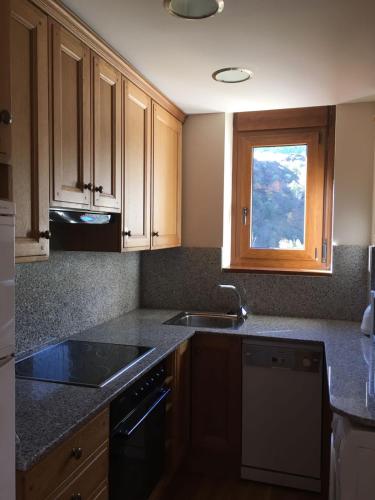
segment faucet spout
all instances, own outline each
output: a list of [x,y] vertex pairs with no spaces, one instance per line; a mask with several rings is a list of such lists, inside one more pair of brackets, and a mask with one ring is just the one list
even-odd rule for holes
[[245,320],[248,316],[248,312],[243,302],[242,296],[236,286],[227,284],[218,284],[219,289],[229,290],[233,292],[236,296],[238,300],[238,306],[236,312],[237,317],[241,320]]

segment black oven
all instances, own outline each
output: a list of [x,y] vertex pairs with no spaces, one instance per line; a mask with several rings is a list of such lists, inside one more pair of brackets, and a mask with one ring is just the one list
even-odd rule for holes
[[171,390],[164,385],[166,373],[163,364],[159,364],[134,384],[111,403],[110,414],[111,429],[110,436],[110,500],[146,500],[163,474],[165,449],[165,418],[166,400]]

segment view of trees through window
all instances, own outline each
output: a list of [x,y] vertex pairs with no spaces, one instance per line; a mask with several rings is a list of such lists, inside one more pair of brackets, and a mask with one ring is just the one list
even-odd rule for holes
[[250,246],[254,248],[275,249],[304,249],[305,219],[305,202],[307,167],[307,145],[286,145],[284,146],[252,147],[253,160],[252,169],[252,196]]

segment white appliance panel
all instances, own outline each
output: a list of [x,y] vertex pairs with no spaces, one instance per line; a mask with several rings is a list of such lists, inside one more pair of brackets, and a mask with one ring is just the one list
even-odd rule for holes
[[14,276],[15,272],[14,253],[14,216],[4,216],[0,215],[0,358],[14,352],[14,348],[15,341],[14,337],[15,319],[14,301],[15,287]]
[[375,431],[371,428],[360,427],[352,423],[345,417],[334,415],[333,426],[333,451],[331,470],[331,493],[330,500],[374,500],[375,496]]
[[319,491],[321,484],[321,433],[322,395],[322,351],[319,347],[271,341],[254,341],[244,341],[243,350],[243,411],[242,434],[242,463],[241,474],[243,478],[248,479],[315,491]]
[[14,357],[7,357],[0,361],[0,441],[1,445],[0,462],[0,498],[5,500],[11,500],[15,499],[15,396],[15,378]]

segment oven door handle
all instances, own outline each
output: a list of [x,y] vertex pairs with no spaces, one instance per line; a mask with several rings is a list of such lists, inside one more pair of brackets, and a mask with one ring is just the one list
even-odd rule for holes
[[171,390],[170,388],[163,388],[160,395],[150,406],[143,414],[137,422],[129,429],[125,429],[125,430],[121,432],[122,436],[126,438],[130,438],[131,436],[144,421],[160,404],[166,397],[170,394]]

